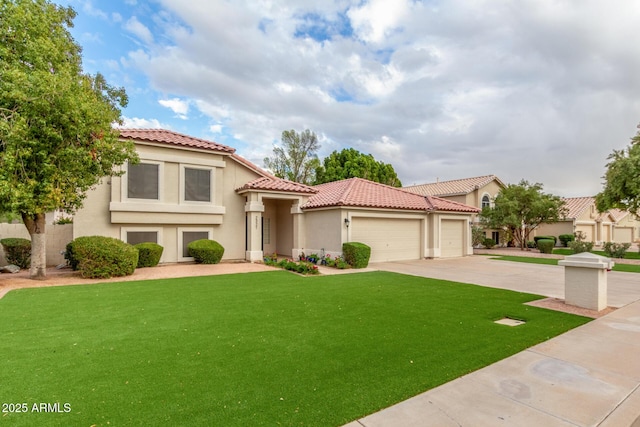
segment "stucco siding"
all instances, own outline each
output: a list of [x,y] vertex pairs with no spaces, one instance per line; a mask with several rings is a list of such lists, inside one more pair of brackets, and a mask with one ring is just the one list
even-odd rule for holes
[[532,237],[535,236],[553,236],[557,237],[562,234],[574,234],[573,221],[560,221],[560,222],[548,224],[541,224],[535,231]]
[[346,229],[342,217],[342,213],[340,209],[309,211],[305,212],[305,239],[307,247],[304,249],[306,253],[319,252],[323,249],[328,253],[335,255],[340,254],[342,250],[342,228]]

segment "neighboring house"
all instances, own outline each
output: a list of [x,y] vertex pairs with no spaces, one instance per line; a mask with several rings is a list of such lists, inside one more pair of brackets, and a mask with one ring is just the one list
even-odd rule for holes
[[479,210],[464,203],[430,196],[420,196],[402,190],[357,178],[312,187],[276,178],[234,153],[234,148],[165,130],[122,129],[120,138],[134,141],[141,163],[134,165],[123,165],[123,175],[107,178],[86,196],[85,206],[74,217],[74,238],[86,235],[104,235],[118,238],[133,244],[145,241],[156,242],[164,247],[162,262],[190,261],[187,251],[187,244],[195,239],[207,238],[217,240],[225,247],[224,259],[262,260],[265,254],[275,253],[296,258],[303,253],[317,253],[340,254],[343,242],[359,241],[372,246],[371,261],[429,258],[470,255],[472,251],[469,224]]
[[633,243],[640,240],[640,222],[636,216],[627,211],[616,209],[612,209],[610,212],[615,221],[613,229],[613,241],[619,243]]
[[[410,192],[421,195],[435,196],[460,203],[476,207],[480,209],[493,206],[494,200],[501,190],[507,186],[495,175],[484,176],[437,182],[405,187],[403,189]],[[496,243],[500,243],[499,234],[499,230],[485,230],[487,237],[491,237]],[[479,220],[476,215],[473,222],[478,222]]]
[[581,233],[585,236],[585,240],[599,244],[606,242],[612,241],[614,232],[614,226],[616,222],[616,217],[611,211],[599,213],[596,207],[594,197],[577,197],[573,198],[563,198],[567,212],[564,219],[558,222],[549,224],[541,224],[533,233],[538,236],[544,235],[557,236],[564,234],[568,234]]

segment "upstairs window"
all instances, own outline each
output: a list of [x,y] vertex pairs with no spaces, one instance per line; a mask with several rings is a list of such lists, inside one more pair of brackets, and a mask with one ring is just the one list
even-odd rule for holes
[[486,207],[490,207],[490,199],[488,195],[484,195],[482,198],[481,204],[481,208],[484,209]]
[[152,163],[140,163],[138,164],[129,164],[127,176],[127,197],[131,199],[144,199],[159,200],[159,165]]
[[184,201],[208,202],[211,202],[211,169],[184,168]]

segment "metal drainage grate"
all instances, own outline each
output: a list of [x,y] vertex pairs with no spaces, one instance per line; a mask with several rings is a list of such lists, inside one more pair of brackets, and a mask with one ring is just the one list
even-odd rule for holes
[[495,321],[495,323],[503,325],[512,326],[518,326],[523,324],[526,323],[525,321],[514,319],[507,317],[503,318]]

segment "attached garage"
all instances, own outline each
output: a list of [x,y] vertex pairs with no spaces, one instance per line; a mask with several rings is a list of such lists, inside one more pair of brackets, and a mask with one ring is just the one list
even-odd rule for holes
[[465,226],[467,225],[467,221],[461,220],[453,220],[443,219],[441,222],[441,257],[457,257],[464,256],[464,236]]
[[380,262],[416,259],[421,259],[421,238],[422,234],[421,225],[422,221],[418,219],[401,219],[381,218],[353,217],[351,223],[351,241],[364,243],[371,247],[370,262]]
[[576,233],[580,233],[580,232],[584,234],[584,241],[590,242],[594,242],[595,240],[594,226],[592,225],[577,225],[576,228]]
[[614,241],[618,243],[633,243],[633,227],[615,227],[614,230]]

